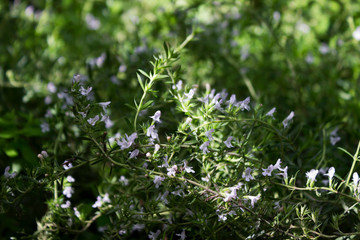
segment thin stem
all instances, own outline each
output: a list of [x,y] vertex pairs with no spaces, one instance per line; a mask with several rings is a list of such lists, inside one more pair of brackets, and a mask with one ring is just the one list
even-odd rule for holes
[[346,181],[346,185],[344,186],[348,186],[350,179],[355,167],[357,160],[358,162],[358,158],[360,147],[360,141],[359,141],[356,152],[353,156],[353,162],[348,176]]

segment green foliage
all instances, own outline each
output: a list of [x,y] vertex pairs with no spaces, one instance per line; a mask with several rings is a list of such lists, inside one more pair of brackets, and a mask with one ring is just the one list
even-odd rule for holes
[[0,1],[0,168],[5,171],[0,180],[0,235],[5,238],[74,239],[122,238],[131,239],[180,239],[185,233],[188,239],[332,239],[357,238],[359,234],[359,187],[358,180],[360,106],[359,101],[359,5],[351,1],[194,1],[37,1]]

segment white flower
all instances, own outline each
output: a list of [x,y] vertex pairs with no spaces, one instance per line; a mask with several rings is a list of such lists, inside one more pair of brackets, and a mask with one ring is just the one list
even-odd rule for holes
[[208,173],[206,177],[202,177],[201,180],[205,182],[209,182],[210,176]]
[[179,80],[177,84],[172,86],[172,87],[175,91],[176,88],[179,92],[182,88],[183,83],[182,80]]
[[81,85],[80,91],[81,95],[86,96],[91,92],[92,88],[93,87],[89,87],[86,89],[82,86]]
[[203,154],[206,154],[210,152],[207,147],[208,147],[210,143],[211,142],[207,141],[205,142],[200,146],[200,150],[204,151],[203,152]]
[[7,166],[5,169],[4,174],[5,178],[10,178],[10,179],[14,178],[17,174],[17,172],[14,172],[10,174],[9,172],[10,168],[10,166]]
[[226,193],[225,196],[224,201],[227,202],[228,202],[237,197],[237,193],[236,192],[237,188],[236,187],[232,187],[234,188],[231,188],[231,192],[230,193]]
[[220,214],[219,216],[218,214],[219,221],[226,221],[227,219],[226,214]]
[[312,54],[310,53],[308,53],[305,58],[306,63],[311,64],[314,62],[314,58]]
[[329,177],[329,179],[332,179],[335,173],[335,169],[336,168],[332,167],[328,170],[328,173],[327,174],[323,174]]
[[250,110],[250,106],[249,105],[250,101],[250,97],[247,97],[245,100],[241,101],[236,104],[236,107],[241,107],[239,108],[243,111],[245,108],[248,112]]
[[63,165],[62,163],[64,169],[67,170],[73,167],[72,163],[68,161],[64,161]]
[[232,148],[233,146],[231,143],[231,142],[233,138],[232,136],[229,136],[225,142],[224,140],[224,144],[225,144],[227,148]]
[[155,185],[156,188],[160,188],[158,187],[160,186],[162,182],[165,178],[160,176],[155,176],[154,181],[153,181]]
[[337,129],[339,128],[335,128],[330,134],[330,141],[333,146],[339,141],[342,139],[338,136],[337,132],[339,130]]
[[306,172],[306,177],[311,181],[316,181],[316,179],[315,179],[317,175],[319,170],[312,169],[308,172]]
[[328,53],[329,53],[330,49],[326,43],[322,43],[320,47],[319,48],[320,53],[324,55]]
[[175,235],[180,237],[180,240],[185,240],[186,236],[185,234],[185,230],[181,230],[183,231],[179,234],[177,234]]
[[310,32],[310,27],[306,24],[300,21],[298,21],[296,25],[297,30],[298,30],[303,33],[306,34]]
[[245,171],[242,175],[242,178],[245,178],[245,181],[249,181],[254,179],[254,178],[251,174],[252,169],[248,167],[248,169],[247,167]]
[[87,116],[87,112],[77,112],[84,118]]
[[169,191],[165,191],[163,194],[159,194],[159,197],[158,195],[157,200],[159,200],[163,201],[164,204],[168,204],[167,196],[169,195]]
[[49,82],[47,86],[48,91],[51,93],[55,93],[57,89],[54,83],[53,82]]
[[129,181],[125,176],[121,176],[118,181],[124,185],[124,186],[128,186],[129,182]]
[[99,115],[97,115],[93,118],[89,118],[87,121],[90,125],[94,126],[99,119],[100,119]]
[[256,195],[258,196],[247,196],[248,199],[250,199],[252,208],[253,208],[255,203],[260,199],[260,195]]
[[154,240],[156,240],[161,233],[161,230],[157,230],[156,233],[150,231],[150,234],[148,235],[149,239]]
[[276,12],[273,12],[273,18],[275,21],[279,21],[281,17],[281,15],[278,11],[274,11]]
[[156,111],[154,115],[149,118],[151,118],[156,122],[162,123],[161,122],[160,118],[161,116],[161,111],[159,110],[157,111]]
[[68,199],[65,204],[61,204],[61,208],[65,209],[70,208],[71,203]]
[[41,155],[45,158],[49,157],[48,156],[48,153],[47,152],[43,150],[42,152],[41,150]]
[[126,230],[119,230],[118,234],[121,236],[122,235],[126,234]]
[[226,102],[227,105],[234,105],[236,102],[236,95],[234,94],[232,94],[229,101]]
[[283,121],[282,123],[285,129],[288,125],[290,120],[291,121],[292,120],[294,116],[294,112],[292,111]]
[[140,150],[136,149],[135,150],[130,152],[130,156],[129,159],[131,159],[135,158],[136,159],[139,153],[139,151]]
[[103,198],[99,195],[98,197],[97,195],[97,201],[91,206],[94,208],[98,208],[102,206],[104,202],[105,203],[109,203],[111,202],[109,198],[109,194],[107,193],[106,193]]
[[205,136],[208,137],[209,141],[211,141],[215,139],[212,137],[212,133],[214,132],[214,129],[212,129],[210,130],[205,132]]
[[177,165],[173,165],[171,168],[167,168],[167,172],[168,170],[167,175],[170,176],[175,176],[175,175],[177,171]]
[[282,168],[279,167],[278,169],[284,173],[280,173],[276,175],[282,175],[284,179],[287,179],[288,178],[287,169],[288,171],[288,166],[286,166],[286,167],[282,169]]
[[75,182],[75,179],[71,176],[69,176],[71,175],[67,176],[67,181],[70,182]]
[[125,141],[125,138],[120,139],[122,140],[116,139],[117,143],[121,148],[121,150],[123,150],[129,148],[134,142],[137,137],[137,133],[136,132],[134,133],[129,136],[128,137],[125,133],[126,139]]
[[73,193],[74,193],[74,191],[72,187],[71,186],[67,186],[63,191],[63,193],[67,198],[71,198]]
[[269,111],[267,112],[265,116],[269,116],[273,118],[274,119],[273,113],[274,114],[276,110],[276,107],[275,107],[273,108]]
[[109,198],[109,194],[107,193],[105,193],[103,199],[101,200],[105,203],[110,203],[111,202]]
[[353,183],[356,188],[358,185],[359,180],[359,176],[357,172],[354,172],[353,175]]
[[279,169],[280,171],[281,163],[281,159],[279,158],[276,163],[273,167],[273,169]]
[[158,152],[160,148],[160,145],[159,144],[155,144],[154,150],[154,154]]
[[263,169],[262,175],[265,176],[271,176],[272,171],[274,170],[274,166],[272,165],[273,164],[269,165],[267,169]]
[[109,102],[100,102],[99,104],[103,109],[104,113],[107,107],[108,107],[111,102],[112,101],[107,101]]
[[75,216],[77,216],[79,219],[81,215],[80,213],[76,207],[73,208]]
[[193,97],[195,93],[195,89],[189,89],[191,90],[187,93],[184,93],[185,97],[186,97],[186,101],[190,101]]
[[184,163],[184,168],[185,172],[190,173],[195,173],[195,172],[192,168],[192,167],[187,166],[187,162],[185,160]]
[[164,160],[164,164],[163,164],[157,167],[167,167],[165,168],[169,167],[168,162],[168,156],[166,156],[162,159]]
[[155,125],[151,125],[147,130],[146,136],[151,137],[153,139],[158,139],[158,134],[156,128],[155,130]]
[[44,123],[40,123],[42,124],[40,125],[42,133],[45,133],[50,131],[50,127],[48,123],[46,122],[42,122]]
[[101,25],[100,21],[91,14],[87,14],[85,18],[86,23],[89,29],[94,30],[95,30],[99,29]]
[[352,34],[352,37],[357,41],[359,41],[360,39],[360,26],[358,26]]

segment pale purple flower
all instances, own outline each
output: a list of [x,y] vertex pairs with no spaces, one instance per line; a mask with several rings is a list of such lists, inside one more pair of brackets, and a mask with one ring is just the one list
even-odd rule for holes
[[334,167],[330,167],[327,174],[324,174],[324,175],[329,177],[329,179],[332,179],[335,173],[335,168]]
[[210,143],[211,142],[207,141],[205,142],[200,146],[200,150],[204,151],[203,152],[203,154],[206,154],[210,152],[208,149],[208,147]]
[[118,181],[124,185],[124,186],[128,186],[129,182],[129,181],[125,176],[121,176]]
[[234,94],[232,94],[229,101],[226,102],[227,105],[234,105],[236,102],[236,95]]
[[208,173],[206,177],[202,177],[201,180],[205,182],[209,182],[210,178],[210,176]]
[[154,150],[154,154],[158,152],[160,149],[160,145],[159,144],[155,144]]
[[245,100],[241,101],[236,104],[236,107],[240,107],[240,109],[242,112],[245,108],[248,112],[250,109],[250,105],[249,107],[250,101],[250,97],[247,97]]
[[182,189],[178,189],[178,190],[171,192],[172,194],[180,197],[184,197],[184,195],[185,195],[183,190]]
[[150,117],[151,119],[152,117],[153,121],[161,123],[160,116],[161,118],[161,111],[159,110],[157,111],[156,111],[154,115]]
[[337,132],[339,130],[337,129],[339,128],[335,128],[330,134],[330,141],[333,146],[339,141],[342,139],[338,136]]
[[285,129],[288,125],[289,123],[293,118],[294,116],[294,114],[293,110],[283,121],[282,123]]
[[163,164],[157,167],[164,167],[168,168],[169,167],[168,162],[168,156],[167,155],[162,159],[164,160],[164,164]]
[[55,93],[57,89],[54,83],[53,82],[49,82],[47,86],[48,91],[51,93]]
[[274,11],[273,14],[273,18],[275,21],[279,21],[281,17],[281,16],[280,12],[276,11]]
[[109,195],[110,194],[106,193],[103,198],[99,195],[98,197],[97,195],[97,201],[91,206],[94,208],[98,208],[102,206],[104,202],[105,203],[110,203]]
[[190,89],[188,93],[184,93],[185,97],[186,97],[186,101],[190,101],[193,97],[195,93],[195,89]]
[[67,186],[63,191],[63,193],[67,198],[71,198],[73,193],[74,193],[74,191],[72,187],[71,186]]
[[262,175],[265,176],[271,176],[272,171],[274,170],[274,166],[271,164],[267,167],[269,168],[263,169]]
[[308,53],[305,58],[306,63],[311,64],[314,62],[314,58],[312,54],[310,53]]
[[136,159],[139,153],[139,151],[140,150],[136,149],[135,150],[130,152],[130,156],[129,159],[131,159],[135,158]]
[[276,174],[278,175],[282,175],[285,180],[288,178],[287,169],[288,171],[288,166],[286,166],[286,167],[282,169],[282,168],[279,167],[278,169],[281,171],[283,172],[281,173]]
[[231,143],[231,142],[233,138],[232,136],[229,136],[225,142],[224,140],[224,144],[225,144],[227,148],[232,148],[233,146]]
[[91,14],[87,14],[85,18],[86,23],[89,29],[94,30],[95,30],[99,29],[101,25],[100,21]]
[[47,152],[43,150],[42,152],[41,150],[41,155],[45,158],[49,157],[48,156],[48,153]]
[[72,163],[67,161],[66,160],[63,164],[63,168],[66,170],[67,170],[73,167]]
[[109,196],[109,194],[107,193],[105,193],[103,199],[101,200],[105,203],[110,203],[111,202]]
[[168,176],[175,176],[175,175],[177,171],[177,165],[173,165],[172,167],[168,168],[167,169],[168,172],[167,173]]
[[223,107],[222,109],[221,105],[223,101],[223,99],[218,100],[220,101],[216,100],[215,103],[214,108],[222,112],[223,112]]
[[80,213],[76,207],[73,208],[74,211],[74,215],[79,218],[80,218],[81,214]]
[[68,177],[66,178],[68,182],[75,182],[75,180],[72,176],[68,175],[70,176],[66,176]]
[[153,139],[158,139],[158,134],[156,128],[155,130],[155,125],[151,125],[147,130],[146,136],[151,137]]
[[185,160],[184,162],[184,168],[185,172],[190,173],[195,173],[195,172],[192,167],[187,166],[187,162]]
[[105,112],[107,107],[110,105],[111,101],[107,101],[109,102],[102,102],[98,103],[103,109],[104,113]]
[[248,167],[247,169],[246,167],[246,169],[242,175],[242,178],[246,179],[245,180],[245,181],[249,181],[254,179],[254,178],[251,174],[252,169]]
[[65,204],[61,204],[61,208],[65,209],[70,208],[71,204],[71,203],[68,199]]
[[14,172],[10,174],[9,172],[10,170],[10,166],[7,166],[5,169],[4,173],[4,177],[6,178],[10,178],[10,179],[14,178],[17,174],[17,172]]
[[225,214],[220,214],[219,216],[218,214],[218,219],[219,217],[218,221],[226,221],[227,219],[227,215]]
[[50,127],[48,123],[46,122],[42,122],[40,126],[41,128],[42,133],[50,132]]
[[212,129],[210,130],[205,132],[205,136],[209,139],[209,141],[215,140],[214,139],[212,135],[213,131],[214,133],[214,129]]
[[274,119],[273,113],[274,114],[276,110],[276,107],[275,107],[273,108],[269,111],[267,112],[265,116],[269,116],[273,118]]
[[125,234],[126,234],[126,230],[119,230],[118,234],[121,236]]
[[177,89],[179,92],[182,88],[183,84],[182,80],[179,80],[177,84],[172,86],[173,89]]
[[157,200],[161,200],[164,204],[168,204],[169,203],[167,199],[168,194],[169,196],[169,191],[165,191],[162,195],[161,192],[157,198]]
[[124,64],[121,64],[118,69],[118,73],[119,72],[121,73],[126,72],[127,68],[128,67]]
[[92,88],[93,87],[88,87],[86,90],[82,85],[80,88],[80,94],[84,96],[86,96],[91,92]]
[[230,193],[226,193],[225,196],[224,201],[227,202],[231,201],[231,200],[236,198],[237,197],[237,193],[236,192],[237,188],[231,188],[231,192]]
[[140,231],[144,229],[145,228],[145,224],[141,224],[140,223],[133,225],[132,230],[133,231]]
[[324,55],[330,52],[330,48],[329,47],[326,43],[322,43],[320,47],[319,48],[320,53]]
[[85,112],[78,112],[84,119],[87,115],[87,111]]
[[121,148],[121,150],[123,150],[129,148],[134,142],[137,137],[137,133],[135,132],[129,136],[128,137],[126,133],[125,135],[126,137],[126,141],[125,138],[120,139],[122,140],[116,139],[117,143]]
[[281,164],[281,159],[279,158],[276,163],[273,167],[274,171],[276,169],[278,169],[280,170]]
[[352,37],[357,41],[359,41],[360,39],[360,26],[358,26],[352,34]]
[[175,235],[180,237],[180,240],[185,240],[186,236],[185,234],[185,230],[181,230],[183,231],[179,234],[177,234]]
[[157,230],[155,233],[151,231],[150,232],[149,236],[148,234],[149,239],[154,240],[156,240],[161,233],[161,230]]
[[260,195],[256,195],[258,196],[248,196],[248,199],[250,199],[252,208],[253,208],[255,203],[260,199]]
[[165,178],[160,176],[155,176],[155,177],[153,181],[155,185],[156,189],[157,187],[158,189],[161,184],[164,179],[165,181]]
[[306,172],[306,176],[308,179],[308,180],[312,181],[316,181],[316,177],[319,171],[319,170],[312,169],[308,172]]
[[87,121],[90,125],[94,126],[99,119],[100,119],[99,115],[97,115],[93,118],[89,118]]

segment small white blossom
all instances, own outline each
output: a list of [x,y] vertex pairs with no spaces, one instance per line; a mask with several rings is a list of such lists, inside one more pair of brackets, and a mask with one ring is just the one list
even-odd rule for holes
[[165,191],[163,194],[159,194],[159,197],[158,195],[157,200],[161,200],[164,204],[168,204],[169,203],[167,199],[168,194],[169,196],[169,191]]
[[276,11],[274,12],[273,13],[273,18],[275,21],[279,21],[281,17],[280,12]]
[[65,209],[70,208],[71,204],[71,203],[68,199],[65,204],[61,204],[61,208]]
[[210,178],[210,176],[208,173],[206,177],[202,177],[201,180],[205,182],[209,182]]
[[314,58],[312,54],[310,53],[308,53],[305,58],[306,63],[310,64],[314,63]]
[[285,180],[288,178],[287,169],[288,171],[288,166],[286,166],[286,167],[282,169],[282,168],[279,167],[278,169],[281,171],[283,172],[276,175],[282,175]]
[[107,101],[109,102],[100,102],[99,104],[103,109],[104,113],[105,112],[107,107],[110,105],[111,101]]
[[153,139],[158,139],[158,134],[156,128],[155,130],[155,125],[151,125],[147,130],[146,136],[151,137]]
[[45,158],[49,157],[48,156],[48,153],[47,152],[43,150],[42,152],[41,150],[41,155]]
[[84,96],[86,96],[91,92],[92,88],[93,87],[88,87],[86,90],[82,85],[80,89],[80,94]]
[[205,135],[209,140],[210,141],[214,140],[213,136],[212,138],[212,134],[214,131],[214,129],[212,129],[210,130],[205,132]]
[[140,231],[144,229],[145,228],[145,224],[136,224],[132,227],[132,231]]
[[73,167],[72,163],[67,161],[66,160],[63,164],[63,168],[66,170],[67,170]]
[[67,198],[71,198],[73,193],[74,193],[74,191],[72,187],[71,186],[67,186],[63,191],[63,193]]
[[158,189],[161,184],[164,179],[165,181],[165,178],[160,176],[155,176],[154,181],[153,181],[155,185],[156,189],[157,187]]
[[353,175],[353,181],[354,187],[357,187],[358,185],[359,180],[359,176],[357,172],[354,172]]
[[86,23],[89,29],[91,30],[95,30],[99,29],[101,25],[100,21],[91,14],[87,14],[85,18]]
[[109,196],[109,194],[107,193],[105,193],[103,199],[101,200],[105,203],[110,203],[111,202]]
[[181,230],[183,231],[179,234],[177,234],[175,235],[180,237],[180,240],[185,240],[186,236],[185,234],[185,230]]
[[225,196],[224,201],[227,202],[231,201],[231,200],[236,198],[237,196],[236,190],[237,190],[236,188],[232,188],[230,193],[226,193]]
[[247,167],[245,171],[242,175],[242,178],[246,179],[245,180],[245,181],[249,181],[254,179],[254,178],[251,174],[252,169],[248,167],[248,169]]
[[185,160],[184,162],[184,168],[185,172],[190,173],[195,173],[195,172],[192,167],[187,166],[187,162]]
[[219,216],[218,214],[219,221],[226,221],[227,219],[227,218],[226,214],[220,214]]
[[294,116],[294,114],[293,110],[283,121],[282,123],[285,129],[288,125],[289,123],[293,118]]
[[338,136],[337,132],[339,130],[337,129],[339,128],[335,128],[330,134],[330,141],[333,146],[339,141],[342,139]]
[[111,202],[109,198],[109,194],[107,193],[106,193],[103,198],[99,195],[98,197],[97,195],[97,201],[91,206],[94,208],[98,208],[102,206],[104,202],[105,203],[109,203]]
[[233,146],[231,143],[231,142],[233,138],[232,136],[229,136],[225,142],[224,140],[224,144],[225,144],[227,148],[232,148]]
[[308,172],[306,172],[306,177],[311,181],[316,181],[316,179],[315,179],[319,171],[319,170],[312,169]]
[[47,86],[48,91],[51,93],[55,93],[57,89],[54,83],[53,82],[49,82]]
[[360,39],[360,26],[358,26],[352,34],[352,37],[357,41],[359,41]]
[[186,101],[190,101],[193,97],[195,93],[195,89],[190,89],[188,93],[184,93],[185,97],[186,97]]
[[134,142],[137,137],[137,133],[136,132],[134,133],[129,136],[128,137],[125,133],[126,139],[125,141],[125,138],[120,139],[122,140],[116,139],[117,143],[121,148],[121,150],[123,150],[129,148]]
[[260,199],[260,195],[256,195],[258,196],[248,196],[248,199],[250,199],[252,208],[253,208],[255,203]]
[[80,218],[81,214],[80,213],[76,207],[73,208],[75,216],[79,218]]
[[177,171],[177,165],[173,165],[171,168],[167,168],[167,172],[168,170],[167,175],[170,176],[175,176],[175,175]]
[[164,160],[164,164],[163,164],[157,167],[164,167],[168,168],[169,167],[168,162],[168,156],[166,156],[162,159]]
[[204,151],[203,152],[203,154],[206,154],[210,152],[208,149],[208,147],[210,143],[211,142],[207,141],[205,142],[200,146],[200,150]]
[[326,43],[322,43],[320,47],[319,48],[320,53],[324,55],[330,52],[330,48],[329,47]]
[[139,151],[140,150],[136,149],[135,150],[130,152],[130,156],[129,159],[131,159],[135,158],[136,159],[139,153]]
[[99,119],[100,119],[99,115],[97,115],[93,118],[89,118],[87,121],[90,125],[94,126]]
[[183,83],[182,80],[179,80],[177,84],[172,86],[172,87],[175,91],[176,88],[179,92],[182,88]]
[[276,110],[276,107],[275,107],[273,108],[269,111],[267,112],[265,116],[268,116],[273,118],[274,119],[273,113],[274,114]]
[[70,182],[75,182],[75,179],[71,176],[69,176],[71,175],[67,176],[67,181]]
[[42,133],[50,132],[50,127],[48,123],[46,122],[42,122],[40,126],[41,128]]
[[17,174],[17,172],[14,172],[10,174],[9,172],[10,170],[10,166],[7,166],[5,169],[4,173],[4,177],[6,178],[10,178],[10,179],[14,178]]
[[274,166],[272,164],[267,167],[269,168],[263,169],[262,175],[265,176],[271,176],[272,171],[274,170]]
[[276,163],[273,167],[274,171],[276,169],[278,169],[280,170],[281,164],[281,159],[279,158]]
[[161,111],[159,110],[157,111],[156,111],[154,115],[149,118],[151,118],[156,122],[162,123],[161,122],[160,118],[161,116]]
[[160,148],[160,145],[159,144],[155,144],[154,150],[154,154],[158,152]]
[[157,230],[155,233],[151,231],[150,232],[149,236],[148,234],[149,239],[154,240],[156,240],[161,233],[161,230]]
[[335,173],[335,169],[336,168],[332,167],[328,170],[328,173],[327,174],[323,174],[329,177],[329,179],[332,179]]
[[121,236],[122,235],[126,234],[126,230],[119,230],[118,234]]
[[250,109],[250,105],[249,107],[250,101],[250,97],[247,97],[245,100],[241,101],[236,104],[236,107],[240,107],[240,109],[242,112],[245,108],[248,112]]
[[121,176],[118,181],[124,185],[124,186],[128,186],[129,182],[129,181],[125,176]]
[[234,105],[236,102],[236,95],[234,94],[232,94],[229,101],[226,102],[227,105]]

